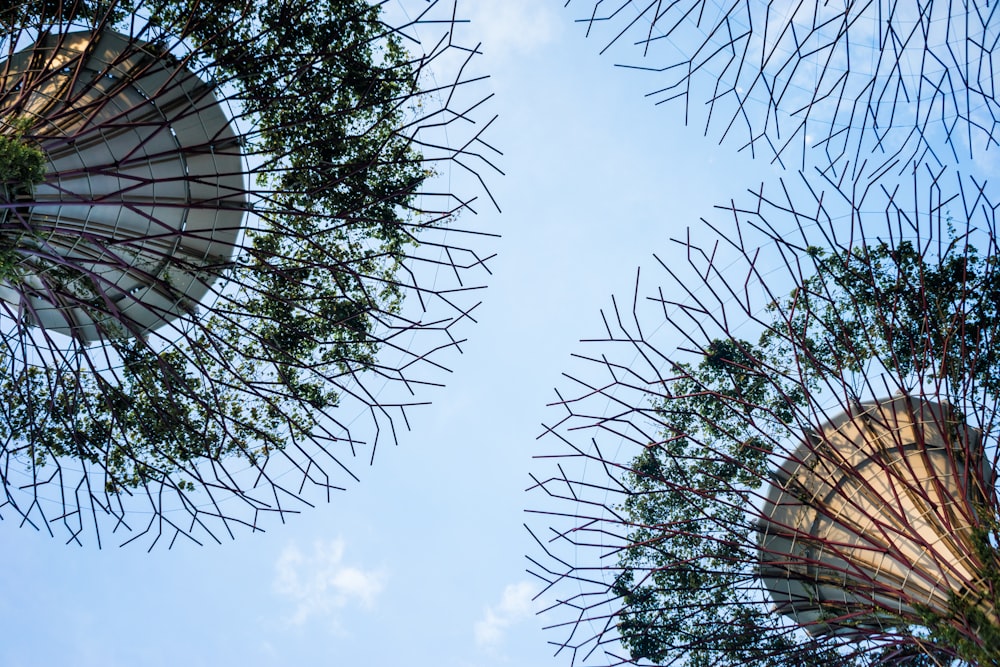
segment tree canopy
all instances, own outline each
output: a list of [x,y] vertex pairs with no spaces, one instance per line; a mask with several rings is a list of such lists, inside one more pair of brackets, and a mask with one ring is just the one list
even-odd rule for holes
[[[985,588],[970,600],[964,591],[954,591],[950,614],[897,615],[896,625],[874,632],[851,632],[852,620],[839,619],[844,629],[831,636],[809,637],[771,609],[759,582],[761,500],[773,480],[779,454],[823,420],[822,404],[832,396],[847,405],[896,392],[947,400],[960,411],[971,402],[995,402],[1000,384],[995,345],[1000,331],[998,258],[993,247],[984,257],[971,245],[968,234],[951,232],[940,252],[912,240],[857,245],[835,252],[809,246],[804,254],[814,271],[796,289],[768,305],[764,328],[755,343],[732,336],[712,339],[689,363],[677,363],[657,410],[663,426],[662,441],[650,443],[628,466],[624,482],[630,491],[620,507],[628,532],[612,593],[619,597],[618,631],[633,660],[667,664],[713,665],[944,664],[996,664],[1000,657],[1000,587],[995,575],[1000,571],[995,492],[980,497],[980,531],[968,538],[969,555],[986,575]],[[875,607],[852,622],[859,624],[883,611]]]
[[[25,2],[3,11],[8,57],[49,35],[83,30],[120,32],[128,38],[133,57],[197,74],[229,113],[243,163],[250,206],[230,260],[192,265],[172,256],[154,277],[156,291],[184,300],[172,268],[194,271],[210,288],[207,302],[186,304],[186,312],[158,331],[142,331],[114,302],[100,276],[69,261],[53,240],[68,231],[46,227],[22,210],[17,231],[2,232],[12,250],[9,284],[26,301],[41,293],[88,314],[101,330],[99,344],[65,342],[29,325],[17,303],[6,307],[13,328],[5,336],[1,390],[6,454],[36,479],[59,475],[60,461],[75,460],[103,474],[103,487],[87,491],[105,511],[119,503],[115,497],[167,486],[184,506],[183,493],[217,487],[241,493],[240,485],[219,464],[235,456],[266,480],[268,461],[281,452],[317,447],[342,466],[327,448],[340,441],[354,448],[353,436],[330,415],[347,394],[375,413],[382,410],[362,379],[407,383],[404,367],[421,363],[428,350],[418,350],[399,369],[378,360],[384,346],[406,355],[400,334],[425,330],[445,338],[430,347],[449,347],[451,323],[468,317],[460,301],[441,299],[445,312],[428,324],[403,312],[409,294],[425,309],[437,294],[420,286],[412,261],[427,231],[444,226],[471,198],[443,193],[444,206],[428,205],[421,186],[455,151],[423,140],[428,126],[447,126],[460,114],[435,110],[422,80],[423,69],[440,51],[414,55],[403,45],[405,32],[384,22],[379,7],[362,0],[282,1],[163,0],[47,2]],[[31,98],[28,78],[5,91],[0,117],[16,120],[0,146],[21,147],[20,137],[45,152],[65,139],[50,130],[60,121],[24,111]],[[330,488],[329,475],[308,456],[293,464],[306,481]],[[128,264],[130,240],[84,237],[78,242],[113,249],[115,261]],[[197,155],[236,148],[209,144],[196,147]],[[211,198],[197,205],[205,210],[229,205]],[[40,290],[22,276],[39,274]],[[463,255],[434,239],[431,246]],[[118,193],[128,205],[129,191]]]

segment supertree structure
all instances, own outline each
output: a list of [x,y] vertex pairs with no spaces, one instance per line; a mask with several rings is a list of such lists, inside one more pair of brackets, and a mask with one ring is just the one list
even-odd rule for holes
[[588,341],[554,409],[562,415],[545,428],[532,494],[530,529],[539,545],[529,568],[544,584],[545,615],[557,649],[573,664],[782,665],[990,665],[1000,660],[1000,506],[997,495],[1000,296],[995,194],[975,177],[921,164],[902,182],[840,183],[816,173],[783,179],[721,209],[724,219],[706,222],[707,232],[674,239],[658,286],[637,278],[634,296],[604,313],[604,333]]
[[365,1],[35,0],[0,9],[0,178],[0,415],[2,500],[0,514],[72,542],[168,544],[182,538],[201,543],[265,527],[268,514],[281,520],[358,479],[351,465],[374,458],[377,445],[394,442],[410,407],[427,401],[426,390],[442,381],[449,353],[458,352],[488,270],[491,234],[471,223],[479,205],[494,207],[482,177],[497,171],[484,132],[490,124],[473,45],[465,45],[457,2],[423,0],[399,7]]
[[996,149],[998,109],[995,92],[996,5],[984,2],[868,0],[861,2],[788,2],[693,0],[569,0],[580,21],[624,67],[648,71],[653,83],[649,96],[659,104],[680,104],[685,118],[709,134],[765,159],[793,168],[808,164],[854,175],[896,169],[904,172],[914,160],[938,161],[944,164]]

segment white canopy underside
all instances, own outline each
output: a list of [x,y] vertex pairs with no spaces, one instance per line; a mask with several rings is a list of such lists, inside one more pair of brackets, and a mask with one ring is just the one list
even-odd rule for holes
[[[813,634],[847,633],[899,624],[898,615],[914,616],[916,603],[945,613],[951,592],[960,595],[975,589],[980,578],[970,557],[968,538],[975,518],[973,507],[977,486],[990,477],[975,460],[981,452],[981,432],[956,421],[950,406],[903,396],[878,403],[864,404],[825,423],[819,433],[811,433],[778,470],[763,507],[759,537],[761,577],[777,609]],[[829,624],[823,620],[854,614],[853,620]]]
[[[221,270],[231,262],[246,209],[243,161],[238,140],[210,87],[172,58],[116,32],[51,34],[0,65],[0,115],[31,118],[29,134],[38,139],[48,158],[46,182],[36,186],[30,204],[7,216],[4,234],[15,238],[26,225],[30,233],[19,241],[30,245],[18,268],[19,284],[0,284],[0,298],[12,305],[20,321],[90,342],[109,336],[142,335],[175,319],[205,297]],[[41,252],[33,256],[30,247],[39,247]]]

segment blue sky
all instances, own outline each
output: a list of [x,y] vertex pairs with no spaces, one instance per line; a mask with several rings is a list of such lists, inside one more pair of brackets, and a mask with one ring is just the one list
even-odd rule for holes
[[643,95],[651,86],[644,74],[617,70],[573,21],[577,8],[563,9],[561,0],[470,0],[465,3],[473,22],[463,28],[466,39],[483,41],[480,67],[491,75],[492,110],[501,116],[489,136],[505,155],[499,162],[507,175],[490,183],[504,214],[480,206],[478,217],[463,222],[501,233],[491,281],[462,355],[449,358],[448,387],[431,395],[434,405],[411,413],[411,430],[401,436],[399,447],[379,449],[373,467],[359,467],[360,483],[322,505],[265,532],[218,545],[160,550],[73,548],[7,519],[0,524],[5,566],[0,571],[1,664],[11,667],[56,664],[111,667],[122,665],[390,665],[475,667],[557,665],[538,617],[537,582],[525,571],[532,541],[522,526],[537,437],[553,415],[554,387],[566,385],[561,373],[572,371],[579,340],[600,332],[600,312],[613,294],[629,293],[638,268],[712,208],[760,182],[774,170],[684,128],[675,109],[654,107]]

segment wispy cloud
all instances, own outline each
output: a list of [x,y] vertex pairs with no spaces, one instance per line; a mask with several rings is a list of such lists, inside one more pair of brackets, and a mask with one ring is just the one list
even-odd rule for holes
[[287,546],[281,553],[275,564],[275,577],[272,590],[294,603],[295,607],[288,621],[295,625],[301,625],[313,617],[333,617],[336,611],[354,603],[368,609],[373,608],[377,597],[384,588],[386,576],[384,572],[376,570],[367,570],[344,564],[343,559],[345,547],[342,539],[314,542],[312,553],[307,555],[294,544]]
[[492,61],[509,57],[526,55],[554,40],[561,27],[563,21],[550,6],[537,0],[505,0],[501,2],[482,2],[470,3],[471,26],[475,29],[468,31],[483,43],[483,50]]
[[531,600],[537,591],[534,585],[525,581],[505,586],[499,604],[486,608],[482,619],[475,623],[474,632],[476,644],[482,648],[493,649],[497,648],[503,641],[507,628],[535,614],[537,604]]

